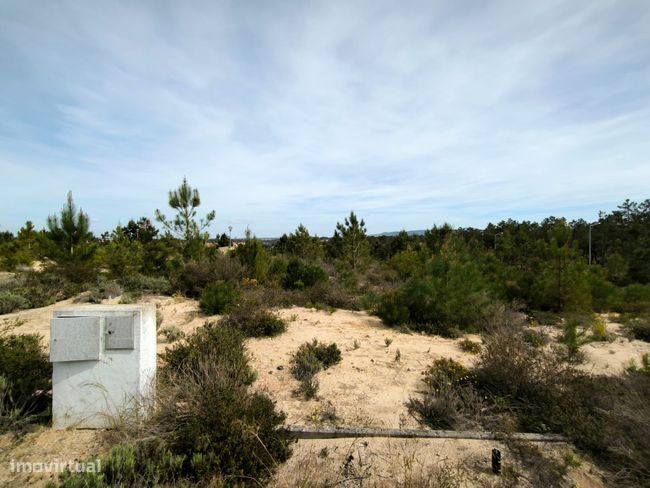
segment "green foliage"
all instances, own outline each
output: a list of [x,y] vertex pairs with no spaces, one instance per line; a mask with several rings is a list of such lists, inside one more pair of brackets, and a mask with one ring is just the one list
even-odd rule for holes
[[249,364],[243,345],[244,336],[242,332],[231,327],[225,327],[213,322],[207,322],[204,326],[197,329],[194,333],[165,352],[162,356],[165,363],[165,369],[161,372],[162,376],[187,371],[197,370],[204,358],[213,357],[216,362],[226,367],[237,381],[246,384],[250,384],[254,381],[255,375]]
[[277,251],[289,254],[305,260],[315,260],[324,257],[324,250],[321,241],[318,237],[310,235],[306,227],[301,223],[295,231],[287,236],[284,234],[275,247]]
[[235,287],[225,282],[217,282],[208,285],[202,292],[199,305],[202,312],[211,315],[224,313],[224,312],[228,311],[240,294]]
[[564,434],[579,448],[587,451],[604,467],[609,470],[609,481],[615,486],[641,486],[650,476],[650,464],[644,453],[650,452],[650,432],[647,421],[650,415],[650,376],[639,370],[629,371],[624,377],[608,376],[591,376],[581,372],[565,361],[565,353],[552,348],[536,348],[526,342],[519,327],[495,328],[485,339],[485,345],[478,364],[472,373],[479,392],[490,400],[489,415],[484,421],[493,428],[495,419],[502,429],[505,423],[518,430],[537,432],[555,432]]
[[361,270],[366,266],[369,258],[370,247],[367,238],[364,219],[359,220],[355,213],[351,212],[348,218],[347,216],[343,223],[337,223],[335,232],[331,240],[331,246],[333,254],[340,259],[354,272]]
[[243,300],[235,307],[231,309],[227,316],[222,319],[222,323],[241,331],[247,337],[270,337],[278,335],[286,331],[286,322],[276,314],[271,312],[263,306],[255,301],[250,300]]
[[322,268],[316,265],[307,264],[300,260],[295,258],[290,260],[287,266],[285,277],[283,281],[283,286],[288,289],[299,289],[308,288],[327,280],[327,274]]
[[206,286],[211,283],[221,281],[231,283],[236,283],[242,277],[243,273],[242,267],[238,260],[226,255],[219,253],[213,255],[205,256],[200,259],[187,262],[180,273],[175,282],[176,287],[187,296],[192,297],[198,297]]
[[137,293],[147,293],[163,295],[170,293],[172,288],[168,279],[163,276],[154,276],[135,273],[122,276],[119,281],[125,290]]
[[170,343],[175,342],[185,337],[185,333],[176,326],[172,325],[168,325],[163,327],[159,330],[158,334],[164,336],[167,342]]
[[168,205],[177,212],[173,219],[169,219],[159,210],[155,211],[157,221],[161,223],[166,231],[183,241],[183,253],[185,257],[197,257],[202,254],[209,236],[205,231],[215,218],[215,210],[211,211],[203,218],[198,221],[196,220],[197,210],[201,203],[199,192],[188,184],[187,179],[183,178],[181,185],[175,190],[169,191]]
[[262,243],[247,230],[246,238],[245,242],[237,247],[235,252],[242,265],[245,267],[247,277],[253,279],[263,282],[266,278],[269,272],[270,264],[270,258]]
[[626,314],[621,317],[621,321],[632,336],[633,338],[645,341],[650,343],[650,313],[644,313],[642,314]]
[[481,343],[473,341],[469,339],[464,339],[459,342],[459,346],[462,350],[471,354],[479,354],[481,351]]
[[64,276],[51,270],[40,272],[28,271],[17,274],[15,278],[5,283],[0,286],[0,313],[8,313],[12,311],[46,306],[60,300],[66,299],[82,290],[81,285],[69,282]]
[[396,292],[385,295],[379,307],[378,314],[388,325],[412,324],[415,328],[449,336],[456,326],[466,331],[473,331],[477,329],[482,316],[482,311],[489,301],[488,288],[480,269],[469,248],[459,239],[452,236],[443,246],[440,254],[433,257],[427,264],[425,274],[420,277],[412,278]]
[[50,381],[52,369],[47,356],[41,348],[41,337],[33,334],[25,335],[17,335],[9,334],[7,330],[0,329],[0,414],[0,431],[10,428],[25,417],[38,418],[46,414],[50,403],[46,395],[50,387]]
[[48,229],[41,238],[40,244],[46,256],[55,261],[60,272],[68,279],[75,282],[82,282],[92,277],[96,270],[93,260],[96,250],[96,246],[89,228],[90,222],[88,215],[81,210],[77,211],[70,191],[67,196],[67,202],[61,211],[60,216],[54,215],[49,216],[47,222]]
[[114,278],[120,278],[126,275],[141,273],[144,267],[144,246],[140,241],[131,239],[125,234],[123,229],[118,226],[113,232],[110,241],[99,249],[99,258],[103,266],[109,270],[110,275]]
[[571,360],[577,360],[581,359],[579,352],[580,347],[587,342],[586,333],[578,328],[582,325],[579,319],[573,318],[568,318],[563,327],[563,332],[559,340],[566,346],[568,357]]
[[17,311],[18,310],[29,308],[29,301],[23,296],[12,291],[0,291],[0,314],[5,314]]
[[426,252],[409,250],[405,250],[394,254],[388,261],[388,266],[396,271],[400,278],[411,278],[419,276],[423,273],[428,255]]
[[320,343],[315,339],[310,343],[308,342],[301,345],[292,358],[291,374],[300,382],[298,391],[306,399],[311,399],[316,395],[318,388],[318,382],[315,377],[317,373],[334,365],[341,361],[341,352],[335,343],[327,345]]
[[558,222],[551,231],[550,245],[543,244],[545,248],[544,257],[545,261],[533,285],[535,301],[532,306],[540,308],[561,311],[581,311],[590,310],[591,306],[590,279],[587,264],[578,251],[577,244],[570,239],[571,232],[564,222]]
[[437,360],[425,371],[423,380],[426,388],[420,398],[410,398],[407,404],[410,413],[414,415],[420,422],[436,429],[460,428],[466,426],[481,408],[481,400],[472,387],[470,373],[463,365],[451,359],[442,358]]

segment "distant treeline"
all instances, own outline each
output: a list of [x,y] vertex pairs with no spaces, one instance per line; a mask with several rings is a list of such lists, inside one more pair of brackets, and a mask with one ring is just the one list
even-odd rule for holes
[[[219,249],[232,243],[225,233],[211,241],[206,231],[216,214],[210,211],[201,221],[195,216],[200,203],[199,193],[185,182],[170,194],[169,204],[175,213],[170,219],[156,210],[157,227],[145,216],[97,237],[91,232],[88,215],[76,208],[71,195],[59,215],[49,216],[46,229],[39,230],[29,221],[16,233],[0,232],[0,268],[7,271],[24,270],[39,260],[46,276],[55,276],[67,282],[58,289],[77,290],[111,279],[127,290],[138,284],[141,291],[176,292],[197,296],[210,281],[231,281],[240,287],[243,279],[271,289],[300,290],[310,296],[307,300],[352,308],[364,308],[380,314],[388,323],[418,323],[437,328],[438,323],[462,327],[477,323],[484,305],[495,300],[518,303],[528,309],[558,311],[596,310],[645,311],[650,301],[650,199],[638,204],[628,200],[611,212],[602,212],[597,222],[550,217],[540,222],[506,220],[482,229],[435,226],[418,236],[403,231],[394,236],[368,236],[363,219],[352,213],[337,225],[330,239],[314,237],[303,225],[276,240],[257,240],[251,233],[229,253]],[[0,293],[20,295],[1,309],[24,308],[48,301],[20,291],[31,289],[24,283],[0,286]],[[44,281],[31,274],[22,280]],[[591,227],[591,266],[589,263]]]

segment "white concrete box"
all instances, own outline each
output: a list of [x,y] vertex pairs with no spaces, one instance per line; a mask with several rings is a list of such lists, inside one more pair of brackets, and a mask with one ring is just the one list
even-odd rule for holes
[[156,372],[156,314],[154,305],[88,305],[56,310],[51,321],[50,360],[53,364],[52,392],[53,400],[52,412],[54,428],[102,428],[110,426],[110,419],[121,411],[139,406],[142,402],[153,398]]

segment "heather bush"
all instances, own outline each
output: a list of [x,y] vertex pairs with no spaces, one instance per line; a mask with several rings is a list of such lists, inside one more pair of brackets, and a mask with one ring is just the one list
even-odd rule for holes
[[420,397],[411,397],[407,403],[408,410],[419,422],[435,429],[464,428],[477,425],[477,418],[482,408],[482,400],[472,385],[470,373],[463,365],[451,359],[443,358],[437,360],[425,371],[423,380],[425,388]]
[[254,300],[249,299],[240,301],[237,306],[233,307],[227,315],[222,319],[222,323],[239,330],[247,337],[267,337],[279,335],[286,330],[286,323],[282,318]]

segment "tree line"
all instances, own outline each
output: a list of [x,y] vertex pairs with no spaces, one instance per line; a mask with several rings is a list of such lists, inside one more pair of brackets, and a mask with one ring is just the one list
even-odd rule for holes
[[[29,221],[16,233],[0,232],[0,267],[7,271],[27,269],[37,260],[45,268],[38,277],[28,269],[22,283],[0,286],[0,296],[19,295],[29,280],[42,282],[45,276],[55,275],[76,290],[112,280],[127,289],[135,283],[166,283],[162,286],[139,286],[166,292],[178,291],[192,296],[200,293],[210,280],[230,280],[238,286],[250,282],[269,289],[306,291],[310,300],[373,311],[390,324],[418,324],[434,332],[478,327],[483,309],[495,300],[514,303],[525,309],[558,312],[602,310],[647,311],[650,299],[650,199],[639,203],[627,200],[612,212],[601,212],[596,222],[549,217],[540,222],[507,220],[478,229],[435,225],[418,236],[403,231],[395,236],[368,236],[364,220],[352,212],[337,224],[331,238],[314,237],[304,225],[272,242],[262,242],[249,232],[243,242],[227,252],[219,249],[230,245],[230,236],[225,233],[211,241],[207,230],[217,217],[214,210],[199,218],[200,193],[184,179],[179,187],[169,192],[168,204],[173,213],[170,217],[156,209],[155,223],[145,216],[98,236],[91,233],[89,216],[76,206],[70,193],[61,211],[47,219],[45,229],[39,230]],[[24,308],[26,300],[14,297],[13,308]]]

